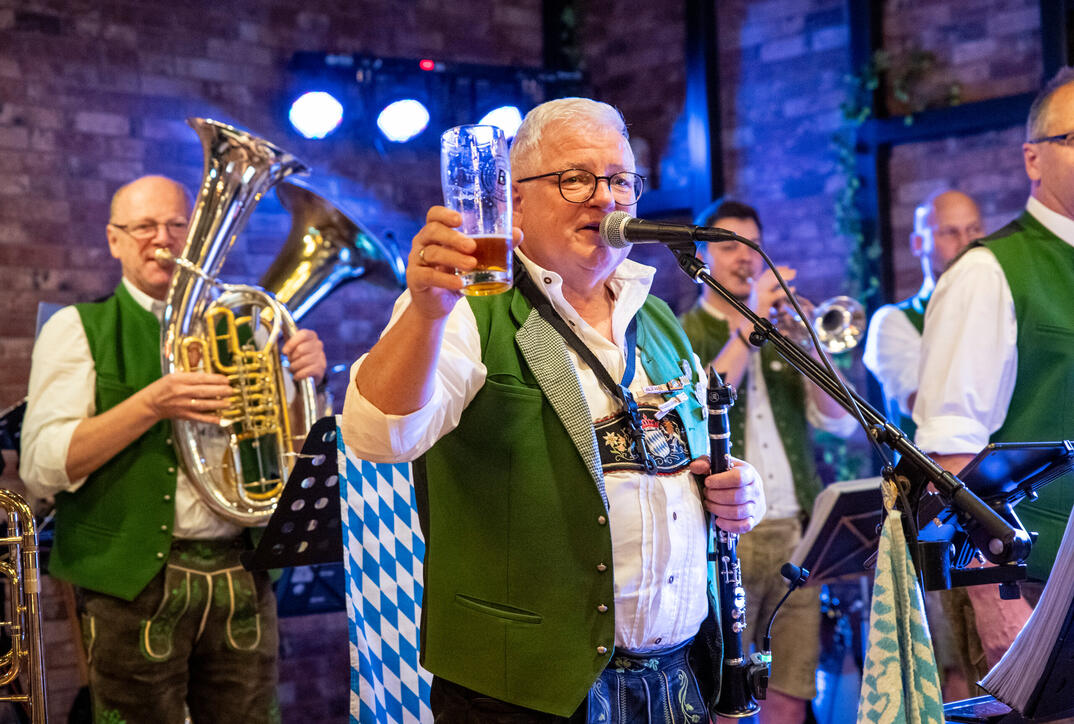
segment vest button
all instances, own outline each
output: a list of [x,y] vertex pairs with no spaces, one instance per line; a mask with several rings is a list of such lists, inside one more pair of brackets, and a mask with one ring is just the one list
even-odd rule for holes
[[175,468],[174,466],[170,466],[167,468],[167,472],[170,473],[175,473]]
[[598,524],[600,525],[604,525],[608,522],[607,521],[606,517],[604,515],[600,515],[597,520]]
[[162,499],[166,502],[170,501],[172,498],[173,497],[169,494],[165,494]]
[[164,553],[162,552],[157,552],[156,557],[159,559],[163,559],[164,557]]
[[160,529],[161,529],[162,532],[167,532],[168,528],[169,527],[165,524],[162,524]]
[[595,649],[599,655],[603,655],[606,654],[608,649],[604,646],[599,646]]
[[170,437],[166,439],[166,444],[170,445],[173,444],[173,440]]
[[597,565],[597,568],[598,572],[604,572],[607,570],[607,566],[605,564],[601,563]]
[[608,608],[605,604],[599,604],[597,608],[598,612],[603,613],[607,612]]

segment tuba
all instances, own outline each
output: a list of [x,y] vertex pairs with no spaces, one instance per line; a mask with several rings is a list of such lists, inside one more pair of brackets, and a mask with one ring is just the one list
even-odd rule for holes
[[293,316],[271,294],[255,286],[223,284],[216,280],[225,257],[261,197],[284,177],[309,170],[292,155],[251,134],[215,121],[195,118],[187,120],[202,140],[205,159],[203,180],[197,197],[182,256],[170,259],[177,265],[168,293],[161,330],[161,360],[164,375],[176,371],[207,371],[226,375],[234,391],[219,426],[184,420],[173,420],[173,439],[181,462],[196,491],[210,509],[220,517],[243,527],[264,524],[273,512],[298,450],[317,416],[316,393],[310,379],[294,382],[295,401],[291,403],[278,347],[298,331]]
[[32,511],[22,497],[7,489],[0,489],[0,508],[7,513],[7,534],[0,542],[7,546],[8,554],[5,560],[0,560],[0,574],[9,582],[7,619],[0,624],[6,628],[12,648],[0,655],[0,687],[14,682],[21,674],[26,673],[28,693],[0,695],[0,701],[18,702],[26,705],[30,712],[30,721],[34,724],[44,724],[47,719],[46,693],[41,612],[39,603],[40,593],[37,535]]
[[394,245],[384,243],[326,199],[309,189],[292,183],[282,183],[276,187],[276,193],[292,220],[291,228],[280,252],[259,282],[260,286],[273,292],[277,300],[288,308],[296,320],[300,319],[333,289],[343,283],[360,278],[385,286],[400,288],[405,286],[404,264]]

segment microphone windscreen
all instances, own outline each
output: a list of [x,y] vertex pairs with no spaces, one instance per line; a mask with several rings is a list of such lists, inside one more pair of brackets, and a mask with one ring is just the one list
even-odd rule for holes
[[785,562],[781,567],[780,574],[792,584],[798,584],[799,580],[802,576],[803,569],[789,562]]
[[615,211],[606,215],[602,220],[599,227],[599,233],[603,241],[610,246],[614,248],[623,248],[629,246],[630,242],[624,237],[624,229],[626,224],[633,219],[627,212],[619,211]]

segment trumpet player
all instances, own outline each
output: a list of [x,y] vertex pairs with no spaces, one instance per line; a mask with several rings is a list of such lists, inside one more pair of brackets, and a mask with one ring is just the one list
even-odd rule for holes
[[[106,232],[109,250],[123,271],[115,292],[103,301],[62,308],[43,326],[33,352],[28,407],[24,423],[20,474],[34,495],[55,497],[55,538],[48,573],[75,585],[79,593],[95,721],[181,723],[187,708],[193,722],[264,722],[279,720],[275,694],[277,649],[276,604],[266,574],[243,571],[236,556],[249,542],[248,532],[218,517],[201,502],[180,468],[170,439],[173,418],[216,424],[232,390],[225,376],[200,372],[176,372],[163,376],[160,361],[160,322],[173,269],[155,256],[161,248],[179,256],[186,238],[192,199],[182,185],[163,176],[144,176],[124,186],[113,195]],[[321,342],[313,331],[302,331],[284,346],[294,378],[322,378],[327,367]]]
[[[717,293],[704,286],[701,298],[680,320],[697,354],[738,390],[738,399],[730,411],[733,453],[753,461],[762,481],[769,510],[767,518],[739,540],[738,552],[746,595],[747,625],[742,644],[748,650],[750,641],[759,647],[771,611],[787,589],[778,571],[801,537],[804,522],[822,485],[815,468],[808,425],[845,437],[855,430],[855,420],[816,386],[809,384],[770,348],[758,349],[747,341],[753,326]],[[815,589],[800,589],[792,593],[773,626],[771,680],[760,714],[761,723],[797,724],[805,720],[807,703],[815,696],[815,678],[819,657],[820,603]],[[771,270],[764,270],[762,257],[744,245],[733,242],[708,243],[700,252],[717,281],[763,317],[786,300]],[[762,226],[755,208],[737,201],[724,199],[713,204],[700,215],[696,223],[726,229],[761,244]],[[796,277],[793,268],[780,267],[780,273],[788,282]],[[802,301],[806,313],[812,308]]]

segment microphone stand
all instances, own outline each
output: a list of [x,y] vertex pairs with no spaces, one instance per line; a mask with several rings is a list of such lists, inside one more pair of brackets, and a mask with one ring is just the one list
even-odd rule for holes
[[[909,499],[917,500],[924,494],[927,483],[932,483],[945,505],[952,508],[971,541],[990,562],[1001,565],[1002,572],[987,568],[975,569],[982,573],[980,583],[1025,578],[1024,565],[1019,565],[1028,556],[1032,544],[1026,532],[1018,524],[1009,522],[967,488],[957,476],[945,470],[918,448],[903,432],[856,393],[843,385],[835,375],[815,360],[799,345],[789,340],[767,319],[761,317],[717,282],[702,261],[696,257],[696,241],[667,243],[685,274],[715,291],[754,325],[749,337],[751,344],[760,347],[768,341],[787,363],[833,398],[839,405],[858,418],[873,441],[885,445],[902,455],[898,466],[884,465],[883,478],[895,484],[904,507],[907,520],[913,528],[911,550],[919,575],[927,557],[929,568],[938,564],[936,556],[922,556],[917,545],[915,510],[910,509]],[[721,240],[735,239],[758,251],[771,263],[757,245],[727,232]]]

